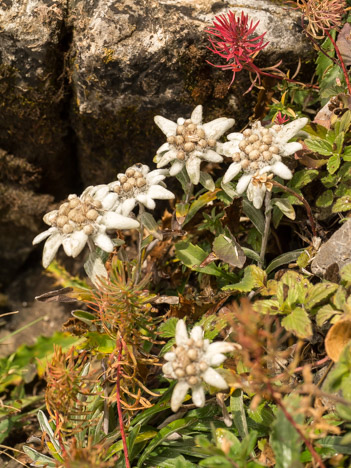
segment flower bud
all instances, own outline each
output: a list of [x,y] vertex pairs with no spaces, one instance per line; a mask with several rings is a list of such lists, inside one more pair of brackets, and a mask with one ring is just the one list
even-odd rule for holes
[[200,382],[199,378],[195,376],[190,376],[192,377],[189,377],[187,381],[190,386],[194,386],[200,383]]
[[279,148],[275,145],[271,145],[273,146],[269,147],[269,151],[274,154],[278,154],[279,152]]
[[176,134],[178,135],[182,135],[185,130],[185,127],[182,125],[178,125],[176,129]]
[[99,215],[97,211],[93,209],[90,209],[86,214],[87,219],[92,220],[90,221],[95,221],[97,219],[98,215]]
[[68,223],[63,226],[62,230],[64,234],[69,234],[73,232],[73,228],[71,224]]
[[208,139],[207,142],[210,147],[215,147],[216,145],[216,140],[214,139]]
[[249,160],[246,159],[242,161],[241,164],[242,169],[247,169],[250,164]]
[[184,149],[186,152],[190,152],[194,151],[195,147],[195,144],[191,142],[188,142],[184,144]]
[[252,134],[252,130],[250,129],[246,129],[243,131],[243,135],[246,137],[250,137]]
[[249,159],[252,160],[257,160],[259,158],[260,154],[258,150],[252,150],[249,154]]
[[198,138],[205,139],[205,130],[204,132],[203,128],[199,127],[201,128],[197,127],[197,135],[200,137]]
[[56,221],[57,227],[62,228],[68,221],[68,217],[64,215],[61,215],[57,217]]
[[178,145],[180,145],[184,143],[184,140],[182,136],[179,135],[175,137],[175,143]]
[[178,155],[176,156],[178,160],[183,161],[185,158],[185,153],[184,151],[180,151],[176,154]]
[[126,183],[128,179],[126,175],[122,174],[123,175],[119,176],[119,179],[121,183],[122,184]]
[[197,374],[196,373],[196,366],[194,364],[190,364],[188,365],[187,365],[185,370],[187,375],[189,376]]
[[259,136],[257,134],[253,134],[249,136],[248,141],[251,143],[253,143],[259,140]]
[[167,142],[170,144],[174,144],[176,140],[175,138],[176,137],[172,135],[172,136],[167,137]]
[[122,187],[125,192],[127,192],[131,190],[132,189],[132,185],[130,183],[126,182],[127,183],[124,183]]
[[138,188],[140,188],[146,185],[146,180],[143,178],[139,178],[136,180],[136,184]]
[[83,228],[84,233],[89,236],[90,235],[92,235],[94,231],[94,227],[90,224],[86,225]]
[[78,206],[80,203],[79,199],[77,198],[72,198],[69,202],[69,204],[70,208],[74,208]]
[[207,141],[204,139],[200,139],[200,141],[198,143],[199,146],[204,149],[205,148],[207,147]]

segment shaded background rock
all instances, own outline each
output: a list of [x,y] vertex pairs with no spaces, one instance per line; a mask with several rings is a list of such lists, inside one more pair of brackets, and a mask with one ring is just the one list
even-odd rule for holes
[[[0,228],[0,241],[4,241],[0,256],[3,271],[0,275],[0,286],[5,287],[24,264],[32,248],[31,241],[40,230],[40,219],[53,201],[59,201],[70,193],[79,193],[85,185],[111,181],[118,171],[137,161],[150,163],[158,146],[164,141],[164,136],[154,124],[153,115],[160,114],[172,119],[182,115],[188,115],[197,104],[204,104],[205,121],[224,115],[236,118],[237,129],[247,122],[257,98],[251,94],[243,95],[250,85],[247,72],[238,73],[234,86],[228,89],[232,74],[210,66],[205,60],[221,63],[207,48],[208,43],[204,29],[212,24],[215,15],[226,13],[229,8],[237,12],[243,10],[260,23],[257,33],[268,31],[266,37],[270,44],[259,56],[259,66],[272,65],[282,58],[285,68],[296,69],[299,56],[306,64],[314,54],[299,28],[299,15],[276,2],[265,0],[243,0],[239,8],[235,1],[191,0],[5,0],[0,6],[0,148],[39,171],[34,183],[27,180],[3,181],[0,210],[8,217]],[[42,246],[38,246],[35,258],[39,263]],[[11,209],[14,197],[17,201],[16,210]],[[19,173],[26,172],[19,164]]]

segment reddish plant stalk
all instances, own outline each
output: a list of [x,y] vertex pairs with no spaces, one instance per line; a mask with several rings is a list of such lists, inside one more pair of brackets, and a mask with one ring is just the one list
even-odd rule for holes
[[281,408],[286,418],[294,428],[297,432],[303,441],[310,452],[314,460],[319,468],[326,468],[324,463],[320,456],[315,450],[313,446],[303,433],[291,415],[287,410],[285,406],[280,398],[275,396],[272,388],[270,386],[270,390],[272,394],[273,399],[277,405]]
[[126,468],[130,468],[130,464],[128,455],[128,451],[125,432],[124,429],[123,418],[120,399],[120,365],[122,350],[122,340],[120,337],[118,345],[118,361],[117,370],[116,393],[116,397],[118,416],[121,435],[123,446],[123,452],[124,450]]
[[328,31],[325,31],[326,34],[328,38],[329,38],[333,45],[336,53],[338,57],[346,82],[348,90],[348,92],[351,96],[351,86],[347,70],[343,59],[339,49],[336,43]]
[[293,195],[294,196],[304,204],[310,223],[313,235],[313,237],[317,237],[317,233],[316,226],[313,216],[311,208],[308,202],[300,195],[293,190],[273,180],[271,182],[274,186],[278,187],[284,191]]

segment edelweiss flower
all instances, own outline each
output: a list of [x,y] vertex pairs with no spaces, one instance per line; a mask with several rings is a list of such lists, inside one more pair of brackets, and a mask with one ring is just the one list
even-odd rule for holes
[[174,198],[174,194],[165,188],[163,181],[168,173],[168,170],[162,169],[151,171],[147,165],[143,165],[139,163],[127,169],[125,173],[121,173],[117,175],[118,180],[109,184],[110,189],[118,195],[115,205],[115,211],[127,217],[138,202],[150,209],[154,209],[156,205],[153,199],[163,199],[165,200]]
[[207,123],[202,124],[202,106],[198,105],[194,110],[191,115],[190,119],[178,118],[177,123],[171,121],[161,116],[156,116],[154,120],[156,124],[167,137],[167,143],[163,144],[158,150],[155,160],[158,168],[164,167],[170,162],[172,165],[168,173],[172,176],[177,175],[182,169],[185,166],[191,182],[195,185],[199,184],[200,176],[200,166],[202,161],[206,161],[215,163],[222,162],[223,158],[217,153],[217,141],[234,123],[234,119],[224,118],[219,118]]
[[171,400],[171,408],[175,413],[179,408],[190,387],[192,390],[192,400],[197,407],[203,407],[205,402],[205,396],[203,386],[203,382],[221,390],[228,388],[227,383],[221,375],[212,368],[212,366],[218,366],[227,358],[223,353],[232,351],[241,346],[236,344],[227,342],[215,342],[210,344],[209,340],[203,338],[204,332],[200,326],[196,326],[192,329],[189,339],[184,320],[179,320],[176,327],[176,345],[171,352],[165,353],[165,358],[168,362],[163,365],[163,372],[166,378],[179,380],[174,388]]
[[110,237],[106,234],[106,230],[111,229],[133,229],[139,227],[139,223],[135,220],[110,211],[109,210],[112,201],[109,195],[107,186],[99,186],[95,187],[91,186],[86,189],[80,197],[76,195],[70,195],[67,201],[62,204],[58,210],[51,211],[44,216],[44,222],[52,227],[36,236],[32,244],[37,244],[46,239],[43,251],[43,257],[42,261],[44,268],[47,268],[54,258],[61,244],[62,244],[66,254],[74,258],[78,256],[89,240],[106,252],[112,252],[114,247]]
[[302,145],[297,142],[287,142],[298,133],[307,123],[308,118],[301,118],[291,122],[286,125],[274,125],[270,128],[263,128],[260,122],[254,123],[251,129],[247,129],[242,133],[233,133],[228,135],[229,141],[219,146],[218,150],[220,153],[233,159],[233,163],[230,165],[223,178],[223,183],[228,183],[238,174],[243,171],[244,175],[239,179],[236,190],[238,194],[242,194],[247,190],[248,197],[257,209],[261,208],[266,188],[265,184],[252,186],[252,178],[267,173],[272,173],[286,180],[291,179],[292,175],[291,171],[282,161],[282,157],[288,156],[302,149]]

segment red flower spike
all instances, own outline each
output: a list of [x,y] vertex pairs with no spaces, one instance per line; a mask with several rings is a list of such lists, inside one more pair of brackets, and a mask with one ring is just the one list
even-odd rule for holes
[[225,69],[231,69],[233,72],[233,81],[235,77],[235,73],[245,68],[253,70],[251,66],[254,57],[257,53],[268,45],[268,42],[264,43],[264,37],[267,32],[255,37],[250,37],[254,32],[260,21],[254,24],[252,20],[249,22],[248,16],[243,13],[237,18],[233,12],[229,11],[228,15],[222,15],[216,16],[212,27],[205,31],[215,38],[208,37],[212,47],[208,49],[231,63],[226,65],[210,65]]
[[274,123],[277,124],[281,125],[289,121],[291,119],[286,115],[282,115],[280,111],[276,116]]

